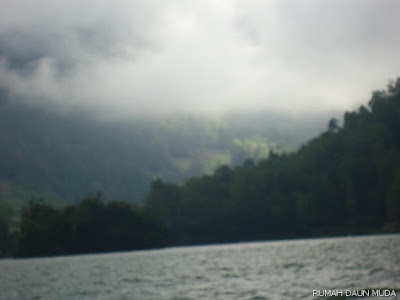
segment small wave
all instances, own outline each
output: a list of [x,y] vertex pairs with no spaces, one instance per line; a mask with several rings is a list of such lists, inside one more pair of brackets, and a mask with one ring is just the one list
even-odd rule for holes
[[305,267],[305,265],[301,263],[294,262],[292,263],[287,263],[282,265],[282,268],[285,269],[296,269],[296,271],[297,271]]
[[146,280],[144,280],[140,278],[135,277],[131,278],[124,278],[123,277],[122,282],[131,283],[137,283],[145,281]]
[[250,300],[267,300],[269,299],[263,296],[260,296],[256,295],[258,296],[254,296],[250,298],[248,299]]
[[384,269],[382,268],[376,268],[372,269],[369,273],[369,275],[371,275],[377,273],[384,272]]

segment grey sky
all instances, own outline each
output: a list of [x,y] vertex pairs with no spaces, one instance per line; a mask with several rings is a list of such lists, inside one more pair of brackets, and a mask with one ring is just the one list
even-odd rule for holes
[[32,101],[55,102],[74,106],[97,107],[115,112],[136,113],[158,111],[220,111],[235,109],[281,108],[295,110],[352,109],[368,100],[372,90],[384,88],[388,81],[400,75],[400,19],[397,15],[400,10],[400,0],[267,0],[236,0],[170,1],[159,0],[133,1],[125,0],[103,1],[0,0],[2,8],[0,12],[0,87],[19,97]]

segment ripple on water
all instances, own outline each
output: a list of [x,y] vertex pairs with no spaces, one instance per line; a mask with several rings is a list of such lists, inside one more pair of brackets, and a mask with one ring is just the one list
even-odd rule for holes
[[312,290],[336,288],[345,289],[360,289],[373,286],[385,286],[400,290],[400,273],[398,249],[400,249],[400,235],[364,237],[249,243],[200,247],[187,247],[158,250],[42,259],[10,260],[0,261],[1,277],[0,283],[1,299],[13,300],[38,298],[43,300],[136,299],[145,300],[252,299],[278,299],[312,299]]

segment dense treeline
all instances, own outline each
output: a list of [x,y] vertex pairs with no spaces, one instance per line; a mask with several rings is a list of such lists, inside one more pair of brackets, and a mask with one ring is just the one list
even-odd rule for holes
[[211,175],[188,179],[183,185],[165,183],[160,178],[152,181],[149,193],[142,207],[120,202],[103,203],[99,197],[88,197],[78,205],[56,208],[43,203],[33,202],[24,209],[18,225],[11,222],[12,207],[2,204],[0,218],[0,243],[7,246],[1,249],[4,253],[20,256],[37,256],[139,249],[173,245],[225,242],[333,234],[361,233],[379,229],[385,224],[400,224],[400,78],[394,83],[389,84],[387,90],[374,92],[368,106],[361,106],[358,111],[345,113],[342,128],[336,119],[330,120],[326,131],[291,154],[279,154],[272,151],[267,159],[256,162],[250,159],[237,167],[221,166]]
[[339,127],[338,120],[332,119],[328,125],[328,130],[306,144],[297,152],[290,154],[281,154],[271,153],[270,158],[256,163],[250,160],[233,169],[227,166],[220,167],[213,175],[190,179],[182,186],[165,183],[160,180],[153,181],[146,203],[146,209],[158,217],[168,232],[168,242],[174,244],[222,242],[287,237],[333,233],[350,233],[355,230],[361,232],[369,228],[377,228],[386,222],[396,221],[400,220],[400,79],[395,83],[389,84],[387,91],[374,92],[368,108],[361,105],[358,111],[345,113],[343,128]]
[[32,202],[23,210],[20,225],[20,230],[16,243],[15,255],[19,257],[40,256],[116,251],[142,249],[164,246],[164,231],[157,222],[143,210],[135,206],[122,202],[112,201],[108,203],[102,202],[99,196],[85,198],[79,205],[56,209],[49,205],[37,202]]
[[15,210],[11,204],[7,203],[0,203],[0,257],[12,255],[15,251],[15,243],[16,239],[15,232]]

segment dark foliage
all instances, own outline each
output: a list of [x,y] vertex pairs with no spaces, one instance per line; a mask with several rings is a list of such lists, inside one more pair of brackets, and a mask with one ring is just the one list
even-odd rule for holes
[[[38,256],[139,249],[173,245],[228,242],[334,234],[360,233],[400,221],[400,78],[395,83],[391,83],[386,91],[374,92],[368,108],[361,106],[357,112],[345,112],[342,128],[336,119],[331,119],[327,130],[292,154],[281,154],[271,151],[269,158],[255,162],[249,159],[237,167],[221,166],[213,174],[187,180],[182,186],[166,183],[159,179],[153,180],[143,208],[121,202],[102,203],[99,196],[86,198],[80,204],[59,209],[42,203],[33,202],[23,210],[19,230],[16,256]],[[11,219],[4,212],[0,217],[0,242],[10,246]],[[385,226],[392,229],[397,226]]]
[[163,238],[164,234],[160,226],[154,219],[141,209],[126,203],[113,201],[106,204],[102,202],[99,196],[85,198],[79,205],[56,209],[46,204],[34,202],[24,209],[22,215],[16,255],[20,257],[41,256],[116,251],[142,249],[164,246]]
[[368,108],[361,106],[358,112],[347,112],[344,117],[343,129],[339,127],[337,119],[331,119],[328,125],[328,130],[306,144],[298,151],[289,155],[272,153],[269,158],[256,163],[249,161],[233,169],[226,166],[220,167],[213,175],[190,179],[182,186],[164,183],[158,180],[151,185],[151,189],[146,201],[146,208],[157,216],[167,230],[169,243],[176,244],[221,242],[314,235],[319,234],[345,234],[364,231],[368,228],[378,228],[386,222],[400,221],[400,79],[395,83],[389,84],[388,91],[374,92]]

